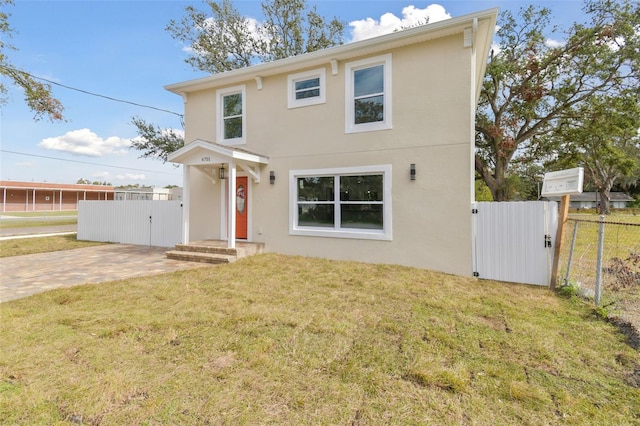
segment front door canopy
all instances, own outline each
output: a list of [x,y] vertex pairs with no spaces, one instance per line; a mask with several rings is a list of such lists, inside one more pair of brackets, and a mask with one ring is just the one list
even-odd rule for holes
[[261,164],[268,164],[268,157],[258,154],[233,146],[227,146],[198,139],[184,146],[178,150],[170,154],[167,159],[170,162],[193,166],[205,165],[222,164],[231,162],[242,163],[250,165]]

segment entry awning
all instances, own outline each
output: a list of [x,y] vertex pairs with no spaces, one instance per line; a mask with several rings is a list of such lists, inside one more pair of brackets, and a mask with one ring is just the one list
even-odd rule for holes
[[240,163],[251,164],[269,164],[268,157],[260,154],[254,153],[244,149],[201,140],[195,140],[176,151],[168,155],[168,161],[181,164],[193,166],[226,163],[231,161]]

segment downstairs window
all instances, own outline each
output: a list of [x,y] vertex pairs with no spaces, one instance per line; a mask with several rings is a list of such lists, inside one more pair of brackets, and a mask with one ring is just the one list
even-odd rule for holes
[[291,212],[290,235],[308,235],[326,237],[373,239],[391,240],[391,165],[331,169],[290,171],[290,184]]

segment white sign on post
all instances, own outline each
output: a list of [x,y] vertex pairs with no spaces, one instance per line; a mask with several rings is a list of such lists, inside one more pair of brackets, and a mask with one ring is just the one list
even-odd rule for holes
[[543,185],[541,193],[542,197],[549,196],[557,196],[579,194],[583,192],[584,169],[581,167],[576,168],[546,173],[545,172]]

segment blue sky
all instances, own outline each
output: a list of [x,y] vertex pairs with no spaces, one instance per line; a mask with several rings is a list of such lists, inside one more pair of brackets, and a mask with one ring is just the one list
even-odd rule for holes
[[[15,4],[6,8],[14,33],[10,43],[19,50],[8,52],[11,64],[35,75],[63,85],[114,98],[179,113],[183,112],[182,98],[163,90],[164,85],[206,76],[185,63],[186,54],[181,44],[164,29],[170,19],[180,20],[188,4],[204,9],[201,1],[152,0],[142,1],[119,0],[103,1],[39,1],[15,0]],[[115,185],[135,184],[155,186],[182,185],[181,169],[157,160],[138,159],[140,153],[127,147],[136,133],[130,117],[139,116],[164,128],[181,129],[179,118],[173,114],[89,95],[53,84],[54,95],[64,104],[67,122],[34,121],[33,114],[24,104],[22,92],[9,85],[8,103],[2,106],[0,118],[0,180],[64,183],[74,183],[80,178],[109,182]],[[553,10],[558,23],[568,26],[573,21],[580,20],[582,3],[576,0],[536,1],[508,1],[460,0],[435,2],[404,0],[321,0],[308,4],[317,4],[319,12],[328,17],[336,16],[348,23],[344,41],[380,34],[404,17],[403,10],[419,17],[428,11],[453,17],[494,7],[516,10],[529,4],[545,5]],[[242,0],[233,2],[245,16],[261,20],[260,2]]]

